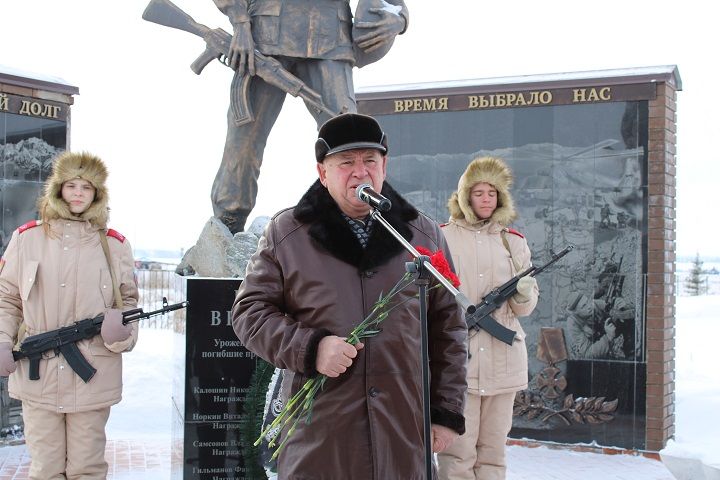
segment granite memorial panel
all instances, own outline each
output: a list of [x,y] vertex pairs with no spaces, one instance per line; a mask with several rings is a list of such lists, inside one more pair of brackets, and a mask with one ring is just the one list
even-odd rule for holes
[[172,479],[240,480],[260,478],[256,472],[263,470],[255,459],[252,466],[248,465],[248,447],[254,440],[255,430],[248,428],[249,417],[243,410],[255,367],[257,357],[242,346],[232,329],[230,312],[237,289],[241,283],[241,279],[206,278],[188,277],[186,286],[188,305],[185,331],[176,345],[176,381],[173,394],[175,408],[173,458],[182,458],[181,468],[173,461]]
[[51,171],[53,157],[66,148],[67,122],[4,112],[0,112],[0,207],[1,211],[0,226],[0,255],[4,250],[14,230],[23,223],[37,218],[36,200],[42,191],[43,183]]
[[[559,100],[533,106],[477,109],[452,107],[454,97],[438,90],[414,104],[392,99],[392,94],[359,96],[359,111],[376,115],[391,142],[388,181],[419,209],[439,222],[446,222],[449,216],[446,204],[468,162],[478,156],[495,156],[505,159],[516,175],[512,191],[519,217],[514,226],[527,238],[536,265],[571,243],[575,250],[538,279],[541,292],[540,302],[532,315],[521,320],[527,335],[530,387],[517,399],[512,436],[567,443],[582,442],[645,449],[645,277],[647,266],[648,169],[648,99],[634,93],[625,99],[583,104]],[[607,350],[595,346],[603,335],[605,322],[612,322],[618,334]],[[445,99],[450,108],[407,112],[406,105],[432,105],[428,98]],[[552,358],[539,345],[556,339],[559,346]]]

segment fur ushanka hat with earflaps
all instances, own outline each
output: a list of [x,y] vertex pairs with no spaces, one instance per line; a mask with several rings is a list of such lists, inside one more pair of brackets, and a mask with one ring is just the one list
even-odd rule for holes
[[497,207],[489,220],[504,226],[509,225],[517,216],[510,192],[510,188],[513,182],[513,173],[503,160],[493,157],[480,157],[475,159],[470,163],[461,177],[458,184],[458,190],[452,194],[448,202],[448,208],[452,219],[463,219],[470,224],[475,224],[481,221],[476,215],[472,209],[470,201],[470,192],[477,183],[489,183],[497,190]]
[[[106,184],[108,173],[107,168],[100,158],[86,152],[77,153],[67,151],[60,154],[54,161],[52,172],[45,185],[44,195],[39,199],[38,206],[41,219],[45,222],[55,219],[85,220],[96,226],[105,229],[107,225],[109,211],[108,206],[108,195]],[[95,198],[86,211],[78,215],[73,214],[70,210],[68,205],[62,198],[62,184],[71,179],[83,179],[91,183],[95,188]]]

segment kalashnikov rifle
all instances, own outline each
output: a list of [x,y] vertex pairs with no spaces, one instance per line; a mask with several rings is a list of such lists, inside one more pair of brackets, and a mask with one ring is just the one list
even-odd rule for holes
[[488,332],[492,336],[500,340],[509,345],[512,345],[516,332],[502,325],[489,315],[517,292],[517,284],[520,279],[528,275],[534,277],[566,255],[575,247],[571,244],[555,255],[551,253],[551,259],[545,264],[539,267],[532,266],[506,282],[500,286],[495,288],[485,295],[479,304],[477,304],[475,312],[471,314],[466,314],[466,322],[468,326],[468,330],[477,330],[482,329]]
[[[202,38],[206,44],[206,49],[191,65],[192,71],[199,75],[207,64],[216,58],[227,66],[226,57],[233,36],[219,27],[213,30],[206,26],[198,23],[186,13],[169,0],[151,0],[142,15],[143,19],[154,23],[188,32]],[[333,112],[323,103],[321,95],[309,87],[301,80],[286,70],[279,61],[254,50],[255,73],[266,82],[296,97],[300,97],[309,105],[316,109],[317,113],[324,112],[333,117],[342,112]],[[247,71],[239,81],[240,85],[235,84],[239,77],[234,78],[231,89],[232,95],[231,105],[237,126],[253,121],[253,114],[247,97],[251,76]]]
[[[86,383],[92,378],[96,371],[78,349],[76,342],[84,339],[88,339],[100,334],[104,316],[100,315],[93,318],[78,321],[71,325],[28,337],[23,341],[18,350],[12,352],[15,361],[26,358],[30,361],[29,380],[39,380],[39,364],[44,353],[53,350],[56,355],[61,352],[69,365]],[[170,305],[163,296],[163,308],[145,313],[141,307],[122,312],[124,325],[186,307],[190,303],[186,301]]]

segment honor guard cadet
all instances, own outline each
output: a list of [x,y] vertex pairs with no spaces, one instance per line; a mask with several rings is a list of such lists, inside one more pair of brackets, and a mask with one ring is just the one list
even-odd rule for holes
[[[467,379],[468,391],[464,412],[466,423],[466,432],[446,450],[438,454],[440,479],[504,479],[506,471],[505,443],[512,424],[513,403],[516,392],[527,388],[528,367],[525,334],[517,318],[529,315],[535,308],[538,298],[537,281],[528,274],[518,280],[516,293],[493,312],[492,318],[502,326],[515,332],[508,345],[484,329],[469,332]],[[460,290],[476,305],[495,288],[500,286],[531,266],[531,253],[523,234],[507,226],[517,217],[510,191],[513,178],[510,168],[499,158],[483,157],[474,159],[460,178],[457,190],[447,202],[451,217],[442,230],[446,238],[461,281]]]
[[[122,311],[136,308],[138,299],[131,246],[122,234],[107,228],[108,213],[107,168],[100,158],[87,153],[64,152],[56,158],[38,205],[41,220],[28,222],[14,232],[0,265],[0,376],[9,376],[9,394],[22,402],[25,440],[32,459],[28,478],[35,480],[63,478],[106,479],[108,467],[104,457],[106,439],[105,428],[111,405],[120,402],[122,387],[122,353],[131,350],[137,341],[137,324],[122,324]],[[23,358],[15,362],[12,347],[26,338],[71,325],[78,321],[104,315],[101,334],[75,343],[80,353],[92,366],[92,375],[81,378],[63,354],[44,354],[38,362]]]

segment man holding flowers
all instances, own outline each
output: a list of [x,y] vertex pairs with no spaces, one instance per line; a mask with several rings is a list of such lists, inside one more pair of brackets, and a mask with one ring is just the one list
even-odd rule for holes
[[[405,273],[405,262],[412,260],[400,243],[370,217],[370,207],[355,196],[358,185],[368,184],[392,201],[392,208],[382,216],[413,245],[450,256],[440,227],[420,213],[385,183],[388,139],[374,118],[349,112],[331,119],[320,128],[316,148],[318,178],[295,207],[281,211],[269,222],[237,295],[232,312],[234,330],[246,348],[285,371],[281,396],[287,403],[311,378],[323,377],[322,389],[313,397],[309,414],[297,423],[285,424],[279,440],[278,477],[282,479],[425,479],[419,304],[416,285],[406,282],[391,295],[392,306],[371,336],[355,338],[351,332],[369,315],[378,299],[386,298]],[[466,325],[452,296],[442,288],[430,288],[428,312],[432,451],[444,451],[464,429],[463,405],[466,388]]]

